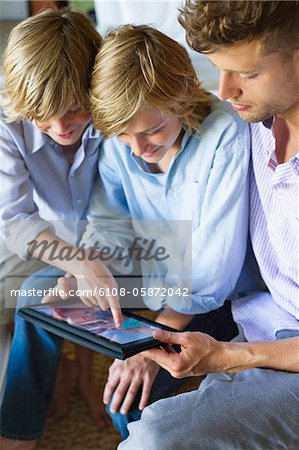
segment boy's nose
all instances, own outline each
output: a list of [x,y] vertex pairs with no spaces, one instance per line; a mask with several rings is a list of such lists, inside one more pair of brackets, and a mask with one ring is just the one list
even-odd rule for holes
[[139,157],[143,155],[142,154],[146,152],[149,147],[148,143],[147,143],[145,138],[141,137],[134,137],[133,141],[131,143],[131,148],[135,155]]
[[61,117],[63,118],[53,119],[53,120],[51,124],[51,127],[54,132],[58,134],[64,134],[70,131],[71,131],[69,121],[65,118]]

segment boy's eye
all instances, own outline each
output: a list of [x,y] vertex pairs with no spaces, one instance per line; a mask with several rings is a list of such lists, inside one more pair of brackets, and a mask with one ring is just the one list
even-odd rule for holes
[[146,133],[148,136],[152,136],[157,134],[161,131],[163,127],[159,128],[159,129]]
[[71,108],[68,112],[68,114],[77,114],[81,112],[81,108],[79,107],[73,107],[75,108]]

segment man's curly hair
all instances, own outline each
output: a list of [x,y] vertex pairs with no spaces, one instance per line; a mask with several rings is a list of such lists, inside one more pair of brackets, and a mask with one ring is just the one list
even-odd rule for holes
[[179,21],[186,30],[186,39],[191,48],[201,53],[209,54],[218,50],[223,47],[260,39],[262,44],[261,50],[263,54],[269,54],[276,51],[287,56],[292,55],[295,50],[299,48],[299,1],[255,1],[250,0],[244,1],[217,1],[187,0],[185,5],[180,14]]

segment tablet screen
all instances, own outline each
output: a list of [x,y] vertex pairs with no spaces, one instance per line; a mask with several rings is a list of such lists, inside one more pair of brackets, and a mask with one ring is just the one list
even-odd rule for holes
[[127,316],[124,314],[122,315],[123,321],[123,325],[120,329],[115,327],[114,321],[110,310],[104,311],[97,307],[90,307],[74,305],[75,306],[70,305],[67,307],[53,307],[46,305],[31,307],[36,311],[60,321],[65,322],[77,328],[86,330],[95,335],[103,337],[116,343],[123,344],[146,339],[152,336],[152,332],[160,327],[153,326],[135,318]]

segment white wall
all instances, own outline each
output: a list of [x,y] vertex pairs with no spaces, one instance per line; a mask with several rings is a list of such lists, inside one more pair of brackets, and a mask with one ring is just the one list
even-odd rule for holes
[[27,0],[0,0],[0,20],[21,20],[27,17],[28,17],[28,4]]
[[125,23],[140,24],[151,24],[182,44],[187,48],[199,79],[203,82],[203,86],[210,91],[217,92],[218,80],[218,70],[214,68],[206,57],[195,52],[188,47],[185,38],[185,31],[178,21],[177,17],[179,13],[178,9],[182,4],[182,0],[165,0],[159,1],[141,0],[95,0],[95,9],[99,32],[104,35],[109,29]]

